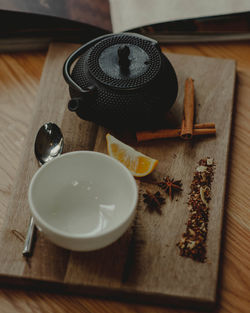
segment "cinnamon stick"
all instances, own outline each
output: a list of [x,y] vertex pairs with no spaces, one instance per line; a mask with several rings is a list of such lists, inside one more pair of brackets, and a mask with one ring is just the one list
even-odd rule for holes
[[215,123],[200,123],[198,124],[194,124],[194,128],[196,129],[211,128],[215,128]]
[[[138,142],[156,139],[165,138],[172,138],[179,137],[181,134],[181,129],[159,129],[161,130],[151,131],[141,131],[136,133],[136,137]],[[201,124],[195,124],[192,132],[193,136],[204,135],[212,135],[216,134],[215,124],[213,123],[203,123]]]
[[193,129],[193,134],[194,136],[205,135],[215,135],[216,133],[216,129],[214,128],[204,128],[202,129]]
[[182,124],[181,128],[181,132],[180,136],[184,139],[191,139],[193,134],[193,130],[194,110],[194,88],[193,79],[191,78],[187,78],[185,82],[184,106],[184,115]]

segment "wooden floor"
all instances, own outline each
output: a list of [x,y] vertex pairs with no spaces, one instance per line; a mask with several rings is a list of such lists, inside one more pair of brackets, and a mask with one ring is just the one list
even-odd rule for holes
[[[203,44],[171,45],[163,47],[169,52],[235,59],[237,63],[237,81],[234,112],[227,192],[226,199],[224,229],[222,249],[222,256],[218,307],[215,312],[237,312],[245,313],[249,312],[250,273],[249,269],[250,253],[249,232],[250,224],[249,198],[250,190],[249,183],[250,175],[249,171],[250,113],[250,105],[245,100],[250,98],[250,42],[243,43]],[[32,116],[32,106],[35,102],[39,81],[46,55],[46,51],[40,52],[29,52],[0,54],[0,203],[0,232],[12,187],[16,174],[23,148],[23,144]],[[0,291],[0,312],[6,313],[39,312],[84,312],[93,313],[108,312],[112,313],[119,312],[123,313],[134,312],[154,312],[158,313],[191,312],[187,310],[128,303],[75,296],[38,292],[2,287]]]

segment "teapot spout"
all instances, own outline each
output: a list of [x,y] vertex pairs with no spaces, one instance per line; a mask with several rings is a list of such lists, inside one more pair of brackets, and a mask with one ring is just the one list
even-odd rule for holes
[[72,98],[68,103],[68,109],[73,112],[79,111],[77,110],[80,108],[82,101],[82,99],[80,98]]
[[83,102],[87,102],[91,100],[92,97],[93,99],[96,89],[96,87],[94,86],[89,86],[83,91],[79,94],[78,92],[78,96],[71,98],[69,102],[68,103],[68,109],[73,112],[77,112],[82,106]]

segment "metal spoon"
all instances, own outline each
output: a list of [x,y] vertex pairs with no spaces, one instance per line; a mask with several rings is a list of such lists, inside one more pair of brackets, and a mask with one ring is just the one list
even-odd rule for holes
[[[36,136],[34,150],[35,154],[40,166],[58,156],[62,153],[64,142],[63,136],[60,129],[56,124],[52,123],[45,123],[39,130]],[[33,217],[31,217],[25,241],[23,252],[22,252],[24,256],[30,256],[32,252],[32,246],[35,230],[35,226]]]

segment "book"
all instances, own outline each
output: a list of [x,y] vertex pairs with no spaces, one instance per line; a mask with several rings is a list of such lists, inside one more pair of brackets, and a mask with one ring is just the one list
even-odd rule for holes
[[111,21],[108,0],[62,0],[58,1],[52,0],[1,0],[0,5],[0,51],[4,51],[41,49],[46,48],[51,41],[57,41],[84,42],[98,36],[112,31]]
[[64,41],[84,43],[91,39],[106,33],[130,31],[139,33],[155,39],[162,43],[171,42],[192,42],[238,40],[250,39],[250,0],[212,0],[205,2],[198,0],[177,0],[173,1],[169,0],[67,0],[57,1],[53,0],[1,0],[0,7],[0,51],[8,51],[30,49],[45,49],[51,41]]

